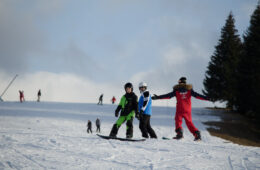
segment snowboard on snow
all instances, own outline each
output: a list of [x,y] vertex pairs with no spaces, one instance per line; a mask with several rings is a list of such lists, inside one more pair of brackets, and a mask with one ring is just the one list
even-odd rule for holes
[[[162,137],[163,140],[181,140],[182,138],[181,139],[177,139],[165,137]],[[197,139],[199,140],[193,140],[196,141],[201,141],[201,139]]]
[[174,138],[162,137],[163,140],[180,140],[184,138],[177,139],[173,137]]
[[98,134],[96,135],[104,139],[110,140],[111,139],[123,141],[129,141],[134,142],[145,141],[145,139],[131,139],[127,138],[113,137],[102,135]]

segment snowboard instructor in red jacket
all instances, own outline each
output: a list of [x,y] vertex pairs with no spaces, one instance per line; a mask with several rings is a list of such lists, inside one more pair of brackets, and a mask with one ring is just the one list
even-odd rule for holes
[[209,100],[208,97],[199,94],[194,91],[193,92],[192,85],[190,84],[186,84],[186,78],[182,76],[179,80],[178,84],[173,87],[173,92],[166,94],[158,96],[155,94],[152,98],[153,100],[162,99],[169,99],[176,96],[177,102],[175,120],[175,130],[177,134],[174,138],[175,139],[179,139],[183,138],[182,121],[183,117],[189,130],[194,136],[196,138],[193,140],[201,140],[201,137],[200,132],[194,125],[192,121],[191,108],[191,96],[201,100]]

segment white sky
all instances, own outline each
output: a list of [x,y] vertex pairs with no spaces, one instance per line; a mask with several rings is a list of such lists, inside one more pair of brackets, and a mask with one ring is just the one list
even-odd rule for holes
[[[26,100],[35,100],[38,89],[42,90],[42,99],[46,101],[85,102],[96,102],[100,94],[104,93],[105,103],[109,103],[113,95],[119,99],[124,93],[123,85],[129,81],[134,84],[135,92],[139,95],[137,86],[140,81],[148,82],[149,90],[153,93],[159,94],[171,92],[173,86],[181,76],[186,76],[189,83],[193,84],[194,90],[200,93],[203,88],[203,81],[208,63],[220,36],[221,28],[231,10],[236,21],[236,27],[241,35],[245,32],[249,24],[250,17],[257,4],[257,0],[200,0],[196,1],[188,0],[181,1],[177,0],[105,0],[101,1],[81,0],[74,1],[70,0],[0,0],[0,94],[4,90],[15,74],[19,74],[18,78],[3,97],[4,100],[18,100],[18,90],[24,90]],[[193,106],[209,106],[209,102],[198,101],[194,100]],[[157,102],[156,105],[175,105],[174,100]]]

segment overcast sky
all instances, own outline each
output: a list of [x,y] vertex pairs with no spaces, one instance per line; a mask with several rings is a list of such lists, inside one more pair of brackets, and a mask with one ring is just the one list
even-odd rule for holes
[[[143,80],[148,83],[149,89],[152,93],[161,94],[170,92],[181,76],[186,76],[189,83],[193,84],[194,90],[200,93],[203,88],[203,81],[208,63],[220,36],[221,30],[229,13],[232,12],[236,21],[236,26],[241,37],[249,25],[250,17],[257,4],[257,0],[172,0],[101,0],[97,1],[89,0],[0,0],[0,94],[4,90],[15,74],[19,75],[14,83],[3,97],[4,100],[18,101],[18,90],[24,90],[26,100],[35,100],[38,89],[42,90],[42,100],[49,101],[78,102],[96,102],[100,94],[104,93],[105,103],[109,103],[113,95],[119,99],[124,93],[123,85],[130,80],[134,85],[134,90],[139,96],[138,83]],[[193,106],[208,106],[212,103],[193,100]],[[156,102],[155,105],[175,105],[175,100]]]

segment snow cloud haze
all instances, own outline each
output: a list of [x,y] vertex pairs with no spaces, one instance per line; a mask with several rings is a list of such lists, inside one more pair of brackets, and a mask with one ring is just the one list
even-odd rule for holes
[[[46,101],[79,102],[87,102],[96,103],[100,93],[104,93],[105,102],[109,104],[112,96],[120,97],[124,93],[123,86],[126,82],[132,82],[135,87],[135,92],[139,94],[137,86],[140,81],[148,82],[149,89],[152,93],[160,94],[170,92],[181,76],[186,76],[189,83],[193,84],[195,91],[201,93],[206,69],[211,56],[218,41],[221,30],[230,11],[234,14],[238,31],[242,35],[248,26],[250,17],[257,4],[257,0],[239,0],[234,3],[230,1],[207,0],[193,1],[189,0],[181,1],[147,1],[121,1],[117,0],[105,1],[89,1],[53,0],[18,1],[0,0],[0,94],[4,90],[15,74],[19,75],[14,83],[2,98],[6,100],[18,100],[18,90],[25,90],[25,97],[29,100],[35,100],[38,89],[42,89],[43,95],[42,99]],[[156,102],[157,105],[175,105],[175,100]],[[209,106],[208,102],[194,101],[193,106]]]

